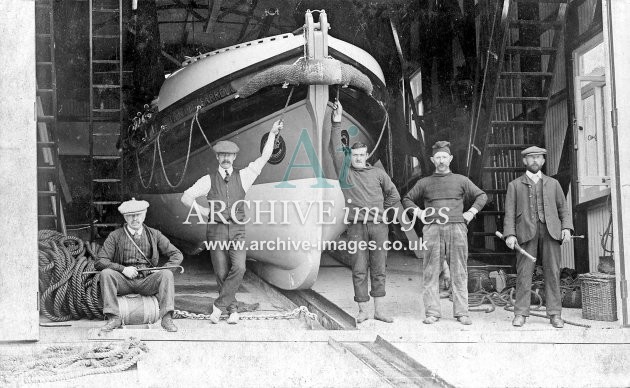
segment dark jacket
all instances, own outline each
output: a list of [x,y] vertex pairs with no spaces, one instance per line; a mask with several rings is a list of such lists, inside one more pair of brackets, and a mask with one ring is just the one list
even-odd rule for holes
[[[535,209],[531,209],[531,198],[533,187],[526,173],[508,184],[505,206],[504,236],[516,236],[519,243],[524,243],[532,239],[536,233],[538,218]],[[542,174],[543,194],[543,202],[546,226],[552,238],[561,240],[561,229],[574,229],[569,212],[567,202],[559,182],[555,179]]]
[[[123,253],[125,245],[124,242],[128,238],[123,227],[118,229],[110,233],[97,255],[97,260],[94,267],[98,270],[110,268],[121,273],[126,266],[125,258]],[[157,266],[161,256],[167,257],[168,261],[164,266],[174,266],[178,265],[182,262],[183,258],[181,251],[171,244],[169,240],[159,231],[143,224],[144,232],[147,236],[151,245],[151,250],[152,254],[149,258],[153,267]]]

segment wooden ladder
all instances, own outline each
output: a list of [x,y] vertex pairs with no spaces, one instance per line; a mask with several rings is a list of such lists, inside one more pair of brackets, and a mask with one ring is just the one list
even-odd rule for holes
[[56,71],[55,62],[54,23],[53,0],[41,0],[35,2],[36,34],[36,85],[37,134],[38,210],[38,229],[52,229],[66,233],[61,200],[60,185],[61,170],[56,132],[57,116]]
[[494,235],[495,231],[503,231],[504,207],[508,183],[525,172],[521,154],[522,150],[531,146],[544,146],[545,140],[544,134],[546,114],[552,88],[557,52],[564,34],[567,0],[505,0],[497,2],[497,6],[488,13],[488,20],[492,20],[490,36],[486,41],[485,64],[481,78],[480,96],[473,116],[467,164],[468,174],[488,195],[488,202],[484,210],[480,212],[482,231],[471,231],[472,245],[481,249],[471,249],[471,257],[478,257],[483,260],[490,258],[508,258],[514,255]]
[[90,222],[92,240],[105,237],[110,231],[121,225],[123,221],[117,210],[124,197],[124,175],[123,160],[116,144],[121,140],[124,116],[123,105],[123,7],[122,0],[89,0],[90,78],[89,143],[90,169],[90,186],[91,190],[90,205],[91,217]]

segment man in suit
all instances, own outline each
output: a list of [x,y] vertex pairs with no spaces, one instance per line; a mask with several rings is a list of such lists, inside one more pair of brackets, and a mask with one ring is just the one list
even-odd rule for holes
[[143,224],[149,205],[147,201],[134,199],[124,202],[118,208],[119,212],[125,217],[126,225],[110,233],[99,252],[95,264],[95,268],[101,271],[100,286],[103,304],[103,312],[108,318],[108,322],[100,329],[105,332],[109,332],[122,325],[117,296],[135,293],[143,295],[156,295],[159,303],[161,321],[161,325],[167,332],[176,332],[177,328],[173,322],[172,315],[174,308],[174,281],[173,274],[170,270],[138,271],[140,269],[157,267],[160,256],[168,257],[168,261],[164,266],[177,266],[183,261],[183,254],[159,231]]
[[[523,162],[527,169],[526,173],[508,184],[505,207],[504,233],[508,247],[513,250],[517,241],[522,248],[536,258],[541,252],[545,283],[546,312],[553,327],[562,329],[564,322],[561,317],[560,270],[561,251],[561,244],[570,240],[573,227],[565,197],[559,182],[555,179],[542,174],[541,169],[545,162],[546,149],[534,146],[521,151]],[[517,256],[517,273],[515,315],[512,324],[517,327],[523,326],[529,313],[531,284],[535,263],[520,253]]]

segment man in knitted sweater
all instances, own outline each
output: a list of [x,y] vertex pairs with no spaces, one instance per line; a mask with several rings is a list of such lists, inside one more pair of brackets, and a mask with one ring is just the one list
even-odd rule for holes
[[[468,315],[467,266],[468,252],[467,225],[484,206],[487,200],[487,195],[466,177],[451,172],[449,166],[453,158],[450,151],[450,143],[445,141],[437,141],[433,147],[431,160],[436,168],[435,173],[418,181],[415,185],[404,197],[402,202],[405,209],[414,208],[414,216],[426,224],[423,228],[423,238],[428,249],[423,260],[423,299],[426,318],[422,321],[426,324],[432,324],[438,321],[441,316],[439,294],[439,280],[442,258],[445,257],[450,267],[452,283],[453,307],[453,315],[461,324],[468,325],[472,323]],[[471,209],[464,211],[464,201],[475,199]]]
[[138,201],[134,199],[121,203],[118,209],[125,219],[126,223],[123,227],[111,232],[98,253],[95,268],[101,270],[100,285],[103,304],[103,313],[108,316],[108,322],[100,329],[106,333],[122,325],[117,296],[135,293],[143,295],[157,295],[159,305],[162,328],[170,332],[176,332],[177,328],[172,321],[172,313],[174,309],[174,283],[173,274],[170,270],[138,271],[138,269],[157,267],[160,256],[168,257],[168,261],[164,266],[177,266],[183,261],[183,254],[159,231],[143,224],[149,203],[145,201]]
[[[348,216],[345,221],[349,224],[347,231],[349,242],[358,244],[353,254],[352,277],[354,289],[354,300],[358,303],[359,311],[356,319],[359,323],[368,319],[367,306],[371,295],[374,299],[374,319],[389,323],[393,322],[393,318],[386,314],[384,306],[387,250],[384,245],[388,238],[389,229],[384,217],[384,210],[400,204],[400,196],[391,179],[382,168],[372,166],[366,161],[368,156],[367,146],[357,141],[350,149],[345,145],[341,146],[344,152],[344,164],[338,169],[340,185],[345,198],[348,209]],[[331,117],[332,123],[333,144],[340,141],[342,112],[341,104],[337,101],[334,106]],[[370,273],[371,290],[368,295],[368,268]],[[374,249],[368,248],[368,243],[373,244]],[[348,162],[350,158],[350,167],[346,170]],[[366,244],[366,247],[360,248],[360,244]]]

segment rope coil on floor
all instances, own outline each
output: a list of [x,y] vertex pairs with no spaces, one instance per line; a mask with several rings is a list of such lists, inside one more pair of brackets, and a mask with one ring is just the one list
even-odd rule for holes
[[52,346],[41,352],[26,356],[0,357],[0,383],[18,385],[59,381],[71,379],[89,375],[121,372],[136,364],[148,350],[146,344],[135,338],[130,338],[125,341],[104,345],[96,345],[89,348],[68,346]]
[[41,308],[42,314],[52,321],[59,322],[84,318],[93,319],[104,319],[98,304],[100,290],[98,286],[99,274],[89,275],[83,275],[83,271],[95,271],[96,252],[98,248],[95,243],[84,243],[81,239],[50,230],[43,230],[38,233],[39,245],[39,288],[41,296]]

